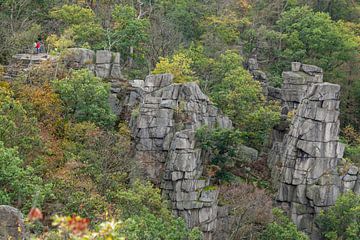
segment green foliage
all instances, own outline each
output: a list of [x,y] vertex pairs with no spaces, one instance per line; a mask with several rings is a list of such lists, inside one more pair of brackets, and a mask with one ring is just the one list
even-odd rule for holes
[[200,25],[200,20],[205,11],[205,5],[202,5],[199,1],[185,0],[181,1],[167,0],[160,0],[158,7],[160,12],[164,13],[166,17],[172,21],[176,27],[178,31],[182,33],[187,41],[195,40],[200,37],[203,30]]
[[186,227],[184,220],[180,219],[172,219],[169,221],[159,218],[152,214],[148,213],[141,217],[136,216],[132,218],[128,219],[124,223],[125,225],[123,231],[127,237],[127,239],[136,240],[149,240],[156,239],[179,240],[183,239],[194,240],[202,240],[202,233],[196,228],[190,231]]
[[33,205],[40,205],[43,203],[44,199],[49,192],[51,187],[51,185],[43,183],[42,179],[34,174],[35,173],[33,168],[29,166],[24,167],[24,161],[20,158],[16,149],[12,148],[6,148],[1,140],[0,143],[0,185],[2,186],[0,192],[0,204],[14,205],[27,211]]
[[261,236],[261,240],[307,240],[308,238],[305,234],[297,230],[296,225],[290,221],[290,219],[284,215],[283,211],[277,208],[274,208],[273,211],[274,219],[275,217],[274,222],[268,224],[266,228],[263,232]]
[[68,118],[79,122],[88,121],[94,122],[99,126],[108,128],[114,126],[115,116],[111,111],[108,101],[109,93],[109,85],[103,82],[92,74],[89,70],[85,69],[83,70],[74,71],[70,77],[60,80],[53,81],[53,86],[55,90],[59,95],[64,104],[65,110]]
[[41,150],[42,144],[39,134],[39,130],[37,126],[37,122],[36,118],[30,117],[23,107],[20,102],[14,99],[13,92],[9,88],[0,86],[0,140],[4,143],[6,147],[18,147],[19,153],[21,157],[29,158],[33,158],[37,156]]
[[342,129],[342,139],[345,144],[346,144],[344,153],[344,157],[345,157],[351,160],[351,162],[359,166],[360,166],[360,133],[355,130],[351,125],[349,125]]
[[[50,17],[61,21],[65,28],[64,30],[65,36],[73,35],[73,37],[78,46],[82,46],[82,45],[87,43],[93,46],[99,45],[99,43],[104,36],[104,32],[102,27],[97,21],[96,17],[94,13],[91,9],[81,7],[77,5],[64,5],[60,8],[53,9],[50,13]],[[66,37],[61,36],[59,40],[64,39],[57,45],[70,45],[71,41]]]
[[160,60],[158,64],[157,62],[155,69],[152,72],[153,74],[170,73],[174,75],[174,81],[178,83],[182,83],[186,82],[193,81],[195,80],[194,75],[193,77],[194,73],[191,69],[191,64],[193,63],[192,59],[188,58],[185,54],[181,53],[177,53],[170,58],[161,58],[160,56]]
[[197,130],[196,135],[202,149],[209,151],[211,155],[211,164],[216,165],[220,167],[220,171],[216,171],[216,178],[223,180],[228,181],[232,179],[231,174],[226,172],[226,167],[233,165],[238,153],[238,148],[241,143],[241,139],[242,135],[239,130],[229,129],[224,129],[220,128],[210,129],[205,126]]
[[121,211],[120,215],[124,218],[128,218],[132,216],[140,216],[144,214],[150,213],[156,215],[156,216],[165,220],[170,220],[172,217],[170,210],[169,211],[167,202],[163,200],[160,193],[160,189],[156,188],[150,183],[148,182],[144,184],[137,180],[136,180],[129,189],[120,189],[108,194],[112,198],[112,202],[115,202]]
[[282,14],[281,17],[277,23],[277,25],[282,33],[286,34],[285,40],[286,45],[281,54],[284,62],[284,65],[292,61],[297,61],[315,64],[321,67],[326,71],[330,71],[352,58],[358,46],[354,34],[341,22],[336,22],[332,21],[329,15],[325,13],[315,12],[307,7],[296,7]]
[[245,144],[259,149],[264,141],[271,128],[279,121],[280,117],[279,110],[280,112],[279,106],[274,102],[267,103],[263,94],[261,86],[259,82],[253,80],[251,75],[243,67],[239,67],[227,73],[221,84],[216,86],[211,94],[212,98],[217,105],[221,107],[225,114],[227,114],[233,121],[234,125],[242,131],[247,136],[245,139]]
[[350,191],[349,191],[338,198],[334,206],[330,207],[326,212],[321,212],[319,216],[317,217],[316,222],[320,228],[322,234],[326,239],[333,240],[342,239],[351,240],[355,240],[359,239],[360,233],[360,196]]

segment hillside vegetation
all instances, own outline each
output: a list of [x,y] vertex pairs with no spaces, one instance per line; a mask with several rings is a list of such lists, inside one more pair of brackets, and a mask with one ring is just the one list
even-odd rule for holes
[[[201,89],[220,110],[231,119],[234,129],[217,129],[200,128],[196,134],[199,144],[209,155],[209,163],[206,167],[207,176],[220,190],[219,204],[233,206],[237,224],[230,239],[309,239],[277,208],[273,208],[272,201],[275,191],[271,186],[270,171],[266,165],[271,129],[280,122],[281,107],[279,102],[269,100],[264,96],[262,83],[254,80],[248,69],[248,58],[256,58],[272,87],[280,87],[282,83],[281,72],[289,70],[292,61],[320,66],[324,71],[324,80],[341,85],[341,141],[346,144],[344,161],[360,166],[360,2],[352,0],[172,0],[1,0],[0,8],[0,205],[11,205],[21,210],[27,218],[27,226],[31,239],[96,239],[117,240],[124,239],[199,240],[204,238],[199,228],[189,229],[183,219],[174,216],[158,185],[142,179],[134,159],[134,147],[127,117],[116,118],[109,105],[110,83],[96,76],[87,69],[71,69],[63,62],[45,61],[10,80],[4,77],[13,55],[20,53],[34,53],[33,43],[40,39],[44,45],[43,51],[60,59],[65,56],[68,48],[85,48],[93,50],[107,50],[120,53],[123,80],[143,79],[150,74],[172,73],[177,84],[196,82]],[[322,213],[317,220],[325,239],[360,240],[360,197],[350,193],[342,196],[329,213]],[[251,164],[239,161],[238,148],[244,145],[260,152],[260,158]],[[250,214],[246,209],[255,209]]]

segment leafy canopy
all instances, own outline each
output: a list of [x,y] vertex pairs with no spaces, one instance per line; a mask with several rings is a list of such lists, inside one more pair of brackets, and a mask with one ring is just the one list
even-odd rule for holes
[[321,212],[316,221],[320,228],[323,236],[327,239],[331,240],[335,239],[339,239],[354,240],[358,239],[360,235],[360,196],[350,191],[338,198],[334,206],[330,207],[330,209],[325,212]]
[[187,57],[184,53],[177,53],[171,57],[165,58],[160,57],[160,61],[157,63],[155,69],[151,72],[154,74],[170,73],[174,75],[174,81],[180,83],[188,82],[190,81],[194,81],[194,73],[191,68],[191,64],[193,63],[192,59]]
[[318,65],[326,71],[330,71],[339,66],[346,61],[351,59],[354,55],[358,46],[355,36],[343,22],[334,22],[327,13],[315,12],[306,6],[304,7],[295,7],[283,13],[277,23],[278,27],[282,33],[286,34],[285,41],[286,45],[280,54],[284,61],[284,64],[293,61],[305,62]]
[[274,219],[275,217],[274,222],[268,224],[266,228],[263,232],[260,239],[265,240],[290,240],[288,239],[295,240],[308,240],[308,237],[303,233],[297,230],[297,229],[296,225],[292,222],[291,222],[289,218],[285,216],[282,210],[274,207],[273,211]]
[[52,81],[55,92],[59,94],[60,99],[63,101],[66,114],[68,118],[73,119],[78,122],[88,121],[93,122],[102,127],[113,127],[116,116],[111,111],[108,100],[109,96],[109,84],[105,83],[99,78],[95,77],[89,70],[85,69],[82,70],[74,71],[71,76],[61,80]]

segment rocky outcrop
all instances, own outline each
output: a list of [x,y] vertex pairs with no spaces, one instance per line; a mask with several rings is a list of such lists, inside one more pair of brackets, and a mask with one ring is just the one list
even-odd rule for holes
[[297,108],[299,104],[304,97],[307,91],[309,86],[315,83],[319,83],[323,82],[323,73],[322,69],[316,66],[304,64],[297,62],[292,62],[292,71],[286,71],[282,73],[283,82],[281,90],[281,98],[284,104],[290,111]]
[[314,233],[314,228],[313,221],[316,214],[334,204],[341,191],[340,186],[340,178],[337,172],[337,167],[339,160],[343,157],[344,145],[339,142],[338,136],[340,127],[338,118],[339,114],[339,101],[340,85],[325,83],[319,83],[311,86],[306,95],[301,102],[298,108],[295,116],[291,124],[289,132],[285,137],[281,147],[280,166],[280,182],[277,199],[280,202],[288,204],[292,219],[300,229],[308,233]]
[[121,80],[123,77],[121,73],[120,60],[120,53],[114,53],[110,51],[106,50],[102,50],[94,51],[88,49],[80,48],[71,48],[67,50],[67,51],[62,60],[66,63],[67,66],[76,69],[83,68],[87,68],[94,72],[95,75],[101,78],[104,78],[112,80]]
[[25,227],[23,217],[20,211],[17,209],[10,206],[2,205],[0,205],[0,239],[9,239],[24,240],[25,238]]
[[340,161],[343,157],[344,145],[339,140],[340,124],[339,120],[340,86],[335,84],[322,83],[322,70],[315,66],[293,63],[292,72],[284,72],[284,85],[282,89],[284,104],[296,110],[288,131],[284,136],[283,140],[275,142],[269,156],[268,163],[272,170],[272,177],[278,190],[276,200],[289,214],[299,229],[309,234],[312,239],[319,239],[314,219],[319,212],[333,205],[342,192],[351,190],[357,192],[357,185],[359,181],[359,171],[357,167],[351,165],[342,176],[338,170]]
[[145,175],[154,182],[160,184],[164,196],[171,201],[174,214],[184,217],[189,227],[199,226],[209,240],[211,236],[211,232],[215,230],[217,211],[217,202],[218,192],[215,187],[209,186],[209,180],[203,177],[203,168],[206,160],[203,156],[201,149],[197,147],[195,135],[197,129],[202,126],[231,128],[233,123],[219,111],[202,92],[196,83],[174,84],[172,74],[149,75],[143,83],[136,83],[142,88],[143,98],[138,108],[133,111],[131,124],[134,137],[136,150],[135,157]]

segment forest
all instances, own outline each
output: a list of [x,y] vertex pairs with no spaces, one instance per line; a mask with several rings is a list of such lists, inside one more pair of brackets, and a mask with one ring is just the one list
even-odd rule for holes
[[[0,239],[64,240],[215,240],[219,239],[302,240],[360,240],[360,0],[39,0],[0,0]],[[285,185],[298,190],[298,183],[284,184],[287,180],[286,164],[291,154],[287,154],[286,139],[298,140],[295,159],[323,161],[322,146],[330,142],[344,147],[343,153],[329,158],[329,164],[315,165],[304,174],[294,165],[293,179],[306,174],[306,194],[294,193],[299,199],[282,200]],[[315,92],[323,86],[327,90],[315,101],[312,97],[284,107],[284,98],[270,98],[268,91],[282,91],[300,76],[305,81],[316,81],[305,85],[304,93]],[[12,235],[2,211],[3,206],[12,206],[23,214],[24,225]],[[325,108],[329,107],[320,121],[316,116],[300,124],[305,118],[300,110]],[[318,135],[322,138],[320,155],[307,153],[307,146],[301,146],[301,141],[316,142]],[[272,164],[278,132],[282,132],[280,155],[283,163]],[[99,71],[114,70],[116,65],[122,70],[119,76],[100,77]],[[87,57],[80,67],[72,65],[75,50]],[[18,54],[46,60],[23,63]],[[121,108],[116,113],[110,100],[114,95]],[[192,164],[179,158],[188,155],[195,159]],[[157,114],[158,123],[147,119],[152,113]],[[338,193],[321,188],[335,185]],[[134,93],[139,94],[134,104],[129,103]],[[331,196],[334,202],[316,201]],[[171,87],[172,98],[164,97]],[[319,178],[311,175],[324,169]],[[102,56],[110,56],[108,61],[101,62]],[[134,83],[145,79],[140,88]],[[312,124],[319,126],[315,129],[305,129]],[[171,173],[170,180],[166,178],[167,170]],[[324,147],[325,155],[332,150]]]

